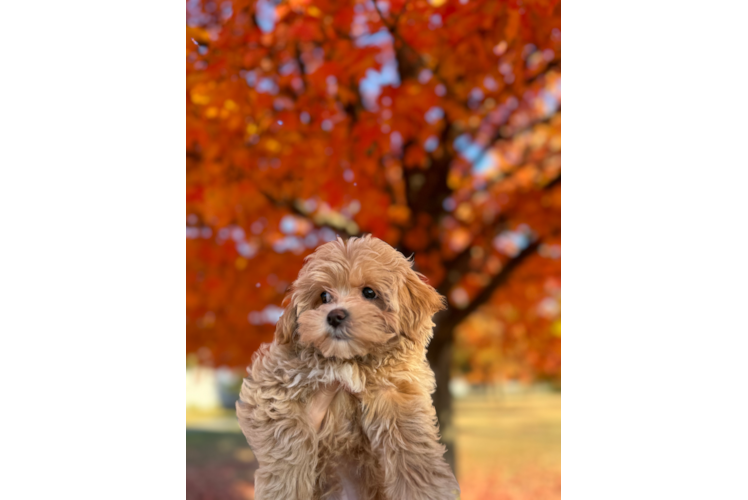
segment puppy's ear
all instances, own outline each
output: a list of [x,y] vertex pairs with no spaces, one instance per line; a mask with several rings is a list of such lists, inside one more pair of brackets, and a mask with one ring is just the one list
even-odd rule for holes
[[409,268],[405,274],[405,282],[401,288],[399,297],[400,307],[401,327],[404,334],[413,341],[424,346],[429,342],[433,334],[433,324],[432,317],[436,312],[446,309],[446,300],[433,287],[426,283],[426,278]]
[[290,296],[287,296],[284,300],[285,309],[283,313],[276,325],[275,336],[275,340],[277,344],[287,344],[291,342],[295,331],[297,327],[297,316],[296,307]]

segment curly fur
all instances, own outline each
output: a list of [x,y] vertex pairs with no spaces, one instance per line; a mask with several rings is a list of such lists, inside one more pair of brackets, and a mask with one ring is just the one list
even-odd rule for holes
[[[386,500],[456,499],[460,492],[457,483],[443,456],[445,449],[439,441],[438,424],[430,395],[435,389],[435,379],[424,354],[433,332],[433,314],[444,307],[444,299],[411,268],[411,262],[383,241],[368,236],[326,243],[310,255],[285,300],[285,310],[276,327],[274,342],[262,346],[254,355],[237,404],[237,414],[242,429],[261,466],[255,473],[255,498],[291,500],[355,498],[365,500]],[[305,407],[318,389],[337,380],[343,388],[335,395],[319,431],[313,428]],[[326,318],[329,311],[343,307],[350,314],[333,339]],[[369,286],[378,293],[375,300],[365,299],[360,290]],[[320,296],[325,290],[332,295],[331,303],[323,304]]]

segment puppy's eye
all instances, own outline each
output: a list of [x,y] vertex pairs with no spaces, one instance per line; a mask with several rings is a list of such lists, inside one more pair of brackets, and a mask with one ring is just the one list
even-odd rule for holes
[[365,287],[362,291],[364,297],[368,299],[374,299],[378,296],[377,295],[375,291],[369,287]]
[[321,293],[321,299],[324,304],[328,303],[332,301],[332,297],[331,294],[325,291]]

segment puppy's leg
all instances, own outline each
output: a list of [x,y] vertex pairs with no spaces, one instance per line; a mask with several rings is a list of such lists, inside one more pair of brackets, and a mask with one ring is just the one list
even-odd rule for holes
[[393,500],[405,499],[420,500],[453,500],[459,497],[459,487],[450,468],[443,458],[445,447],[439,442],[436,415],[429,395],[402,392],[394,388],[384,388],[370,392],[363,399],[364,412],[362,425],[378,457],[384,472],[384,488],[388,499]]
[[317,497],[316,484],[318,454],[316,433],[301,401],[292,399],[287,388],[259,366],[253,366],[252,374],[244,381],[237,407],[237,414],[240,426],[260,465],[255,474],[255,500],[306,500]]

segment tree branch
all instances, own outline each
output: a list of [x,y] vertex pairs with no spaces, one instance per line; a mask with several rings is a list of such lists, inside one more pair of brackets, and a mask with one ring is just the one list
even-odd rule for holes
[[452,340],[454,328],[482,305],[487,302],[499,286],[503,285],[509,278],[515,269],[529,256],[537,250],[541,240],[537,239],[525,248],[505,265],[500,272],[493,276],[489,283],[470,303],[465,309],[458,309],[437,314],[435,318],[436,327],[434,332],[434,336],[428,348],[427,358],[432,365],[436,361],[441,350]]
[[490,150],[500,141],[513,139],[520,134],[531,130],[538,125],[548,123],[558,114],[562,111],[560,107],[557,111],[545,118],[536,121],[516,131],[509,135],[504,135],[501,131],[501,127],[498,128],[494,135],[493,135],[482,149],[476,158],[471,164],[473,166],[479,163]]
[[[468,269],[468,265],[471,259],[471,252],[473,247],[476,246],[476,242],[482,235],[489,240],[494,236],[491,234],[486,235],[485,231],[489,228],[494,235],[506,221],[506,213],[501,213],[498,217],[493,219],[485,224],[480,232],[472,236],[469,244],[459,253],[444,263],[444,267],[450,271],[457,270],[460,274],[461,278]],[[436,287],[437,292],[446,296],[454,283],[447,275],[444,280]],[[542,190],[550,190],[562,180],[560,171],[557,176],[549,180],[546,184],[541,187]],[[511,171],[506,173],[498,182],[504,181],[517,171],[524,163],[524,162]],[[546,159],[560,154],[560,152],[547,155]],[[487,191],[491,189],[492,184],[486,187]]]
[[328,222],[320,222],[311,214],[303,210],[296,201],[278,200],[264,190],[260,191],[267,200],[276,207],[286,209],[295,214],[305,218],[313,223],[319,228],[326,227],[344,235],[347,237],[359,236],[361,232],[351,232],[344,226],[338,225]]

